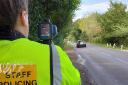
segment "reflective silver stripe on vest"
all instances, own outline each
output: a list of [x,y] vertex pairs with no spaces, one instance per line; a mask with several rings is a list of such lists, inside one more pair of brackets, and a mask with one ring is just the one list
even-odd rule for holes
[[61,71],[60,58],[59,54],[58,53],[55,45],[53,44],[52,43],[52,47],[53,57],[53,80],[54,78],[53,82],[54,84],[52,85],[61,85],[62,76]]

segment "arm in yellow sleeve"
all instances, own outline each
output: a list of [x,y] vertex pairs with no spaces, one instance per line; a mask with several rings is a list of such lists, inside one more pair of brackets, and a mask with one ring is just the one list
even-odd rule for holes
[[79,71],[75,68],[68,56],[61,48],[57,46],[57,50],[59,54],[60,58],[61,67],[62,79],[61,85],[81,85],[81,80]]

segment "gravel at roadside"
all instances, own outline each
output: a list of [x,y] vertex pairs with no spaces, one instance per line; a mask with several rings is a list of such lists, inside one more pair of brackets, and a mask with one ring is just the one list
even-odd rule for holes
[[69,56],[72,62],[79,71],[81,75],[81,77],[82,85],[93,85],[90,80],[89,77],[87,69],[82,65],[77,62],[78,57],[73,49],[66,49],[67,53]]

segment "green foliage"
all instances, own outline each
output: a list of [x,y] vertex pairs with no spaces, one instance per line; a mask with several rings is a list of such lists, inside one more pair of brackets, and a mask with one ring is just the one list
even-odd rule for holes
[[128,15],[126,11],[126,7],[127,9],[126,5],[122,4],[124,3],[118,2],[113,2],[111,1],[110,7],[106,13],[101,15],[99,15],[97,19],[100,24],[102,28],[102,35],[101,35],[104,42],[111,43],[117,43],[118,45],[127,43],[128,33]]
[[76,41],[79,40],[80,40],[80,38],[82,31],[80,29],[76,28],[75,30],[74,28],[73,35],[75,37]]
[[99,21],[102,27],[103,27],[103,31],[107,33],[114,32],[112,31],[118,30],[117,25],[124,25],[125,24],[126,26],[125,22],[126,24],[125,20],[126,18],[126,13],[125,9],[126,11],[126,6],[124,4],[117,2],[113,2],[111,1],[110,7],[106,13],[100,16],[100,20]]
[[[29,10],[30,18],[29,16],[30,22],[30,38],[34,40],[35,40],[39,39],[37,37],[37,27],[38,23],[42,21],[43,19],[47,17],[51,18],[51,21],[58,26],[58,29],[60,33],[59,32],[58,42],[59,40],[63,42],[62,40],[65,38],[65,37],[64,33],[65,34],[63,30],[65,30],[69,23],[72,22],[72,19],[74,12],[78,6],[80,2],[80,0],[31,0],[31,2],[29,6]],[[59,39],[63,39],[61,40]]]
[[69,36],[67,38],[68,41],[75,41],[75,42],[79,40],[82,40],[87,41],[88,39],[87,33],[86,32],[81,30],[78,25],[79,24],[75,23],[72,25],[72,28],[70,32],[69,31]]
[[84,31],[81,33],[80,40],[88,41],[89,40],[88,37],[87,33]]
[[97,21],[97,16],[100,14],[96,13],[94,13],[88,16],[78,20],[75,22],[74,23],[74,27],[78,28],[82,31],[81,36],[82,34],[82,39],[86,40],[87,41],[91,41],[89,42],[93,41],[93,39],[97,38],[101,31],[101,28],[98,22]]
[[[127,9],[126,5],[120,2],[114,2],[110,1],[110,7],[106,13],[102,14],[94,13],[88,16],[84,17],[80,19],[75,22],[74,23],[74,27],[78,28],[83,32],[85,32],[84,34],[88,36],[83,36],[86,37],[89,42],[98,43],[112,43],[112,44],[116,43],[116,45],[123,45],[121,44],[128,46],[128,12],[125,10]],[[75,35],[76,39],[78,39],[80,35],[77,30],[73,30],[75,31]],[[83,35],[82,33],[81,34]]]

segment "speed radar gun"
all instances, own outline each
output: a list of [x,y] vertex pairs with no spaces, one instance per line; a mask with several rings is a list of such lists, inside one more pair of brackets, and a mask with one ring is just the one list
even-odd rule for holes
[[51,83],[50,81],[51,85],[55,85],[54,82],[55,84],[54,74],[54,70],[57,70],[53,68],[57,66],[53,66],[55,65],[54,62],[55,58],[59,56],[58,55],[56,47],[53,42],[52,40],[58,35],[57,26],[52,24],[50,21],[50,19],[45,19],[44,21],[43,19],[43,23],[42,21],[38,26],[38,36],[40,39],[41,41],[42,39],[43,44],[48,44],[50,48],[50,79]]
[[44,44],[48,44],[53,43],[51,41],[56,37],[58,33],[57,28],[57,26],[52,24],[50,21],[50,19],[45,19],[44,21],[39,24],[38,29],[38,35],[41,41],[42,39]]

